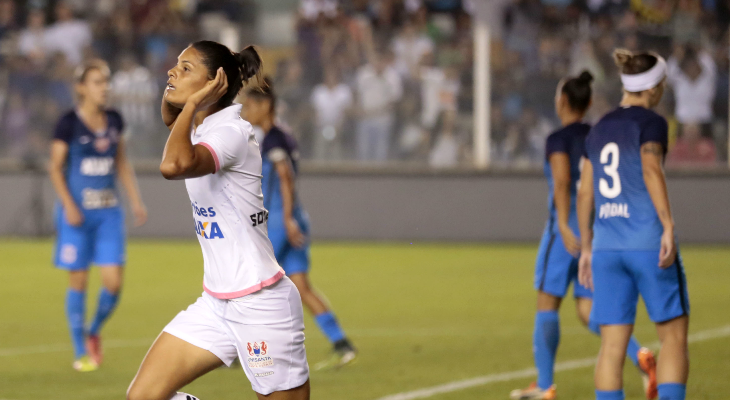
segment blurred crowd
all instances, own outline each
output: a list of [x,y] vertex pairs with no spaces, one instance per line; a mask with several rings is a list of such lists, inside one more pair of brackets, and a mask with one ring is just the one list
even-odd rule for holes
[[543,160],[545,137],[557,126],[553,109],[553,100],[559,79],[567,75],[574,76],[587,69],[595,76],[593,104],[587,118],[593,123],[618,104],[622,95],[618,71],[612,59],[612,50],[617,47],[633,50],[653,50],[667,58],[669,67],[665,97],[657,111],[667,118],[670,128],[670,149],[667,161],[669,167],[711,167],[727,161],[728,103],[728,25],[730,21],[730,0],[600,0],[575,1],[563,0],[496,0],[490,3],[502,16],[501,37],[492,43],[493,64],[492,121],[493,155],[497,162],[509,165],[535,165]]
[[[440,168],[470,166],[473,112],[473,21],[476,2],[485,1],[491,34],[492,88],[492,158],[497,166],[530,168],[542,164],[545,138],[558,125],[552,105],[559,79],[589,69],[596,78],[594,102],[588,117],[592,122],[617,105],[621,95],[618,73],[610,55],[614,48],[653,49],[666,57],[669,63],[668,92],[658,111],[670,121],[671,149],[667,163],[678,166],[714,166],[727,159],[728,82],[728,26],[730,22],[730,0],[301,0],[293,13],[295,44],[266,54],[278,99],[277,114],[281,124],[299,139],[302,158],[318,163],[352,161],[365,163],[406,162]],[[166,75],[181,49],[194,40],[217,37],[221,26],[232,25],[245,44],[256,41],[257,2],[253,0],[0,0],[0,156],[25,160],[30,166],[44,157],[57,117],[73,107],[72,77],[75,67],[87,57],[102,57],[112,65],[112,104],[124,115],[131,157],[138,159],[158,158],[167,134],[157,113]]]

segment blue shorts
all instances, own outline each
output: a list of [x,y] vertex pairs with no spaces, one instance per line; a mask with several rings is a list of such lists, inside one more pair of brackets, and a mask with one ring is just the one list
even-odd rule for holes
[[592,320],[601,325],[615,325],[634,324],[636,315],[638,298],[641,294],[651,320],[656,323],[665,322],[684,315],[689,315],[689,302],[686,279],[680,254],[672,266],[664,269],[658,267],[659,251],[627,251],[595,250],[592,257],[592,272],[595,291],[592,314]]
[[62,207],[57,205],[55,212],[55,220],[57,236],[54,254],[54,264],[58,268],[72,271],[88,269],[91,263],[102,266],[115,265],[122,266],[125,262],[125,234],[124,213],[121,207],[92,210],[84,210],[84,223],[78,227],[72,226],[67,223]]
[[578,269],[578,259],[572,256],[565,248],[560,234],[552,231],[550,222],[543,233],[536,261],[534,284],[535,289],[557,297],[564,298],[571,283],[573,283],[574,291],[575,298],[591,298],[593,295],[590,289],[579,284],[577,277]]
[[[310,246],[308,241],[303,247],[297,248],[291,245],[288,241],[282,213],[270,213],[268,221],[268,235],[273,247],[277,261],[284,270],[286,275],[290,276],[299,273],[308,273],[310,265]],[[310,232],[308,217],[304,211],[295,211],[294,216],[298,223],[303,234],[309,238]]]

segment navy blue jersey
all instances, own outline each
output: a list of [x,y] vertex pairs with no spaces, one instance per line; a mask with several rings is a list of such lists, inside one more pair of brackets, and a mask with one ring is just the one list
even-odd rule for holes
[[[275,163],[282,161],[286,161],[290,163],[295,179],[298,173],[298,163],[299,155],[297,141],[290,135],[275,126],[265,135],[261,148],[262,156],[262,189],[264,196],[264,207],[271,213],[283,213],[283,204],[280,186],[280,179],[275,167]],[[294,206],[295,211],[299,206],[298,200],[295,191]]]
[[664,118],[653,111],[640,107],[621,107],[607,114],[594,126],[586,140],[586,155],[593,167],[593,174],[595,206],[594,237],[593,248],[597,250],[659,250],[663,228],[644,182],[640,150],[641,145],[648,142],[657,142],[667,149],[668,125]]
[[[557,212],[554,200],[554,183],[551,166],[549,160],[550,156],[555,153],[564,153],[568,155],[570,162],[570,176],[571,180],[570,189],[571,202],[569,218],[569,223],[576,233],[578,232],[576,205],[577,186],[580,178],[580,161],[585,151],[585,140],[591,128],[590,125],[579,122],[577,122],[564,127],[553,133],[547,138],[546,147],[546,153],[544,163],[544,173],[547,179],[549,188],[548,203],[550,214],[550,221],[557,221]],[[558,229],[557,223],[550,224],[552,231],[557,233]]]
[[115,111],[107,110],[107,129],[100,132],[93,132],[86,126],[74,111],[70,111],[60,119],[55,129],[53,138],[67,143],[69,147],[65,173],[66,182],[72,196],[77,204],[83,209],[96,209],[112,207],[118,204],[116,189],[116,167],[115,163],[118,146],[123,128],[123,122],[120,114]]

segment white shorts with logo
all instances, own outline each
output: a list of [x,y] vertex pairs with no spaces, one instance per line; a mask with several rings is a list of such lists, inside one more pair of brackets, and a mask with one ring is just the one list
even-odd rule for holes
[[255,293],[237,299],[222,300],[205,293],[196,302],[180,313],[165,327],[164,331],[196,346],[211,352],[229,366],[238,356],[254,391],[263,395],[299,387],[309,379],[309,372],[304,343],[304,329],[302,305],[299,292],[289,278],[283,277],[280,281]]

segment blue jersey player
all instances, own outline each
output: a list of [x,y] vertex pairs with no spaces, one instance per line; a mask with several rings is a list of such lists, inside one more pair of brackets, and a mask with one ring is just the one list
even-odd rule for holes
[[[122,138],[123,120],[117,112],[105,109],[109,85],[109,69],[104,61],[93,60],[77,69],[75,89],[79,100],[76,109],[62,116],[56,127],[51,147],[49,174],[59,199],[55,217],[57,234],[54,263],[58,268],[69,271],[70,283],[66,298],[66,310],[75,356],[74,368],[80,371],[92,371],[98,368],[102,360],[100,329],[111,314],[118,301],[125,259],[125,239],[124,216],[116,186],[117,178],[124,186],[138,226],[146,221],[146,210],[141,200],[132,168],[126,157]],[[99,295],[97,311],[89,326],[85,327],[85,298],[89,267],[92,262],[101,268],[102,288]]]
[[278,262],[298,288],[303,302],[312,313],[318,326],[333,345],[334,353],[330,359],[316,365],[314,369],[338,368],[352,362],[357,354],[355,349],[345,335],[332,311],[312,287],[307,275],[310,267],[309,236],[309,224],[307,215],[301,205],[297,195],[295,182],[298,171],[298,150],[296,140],[274,124],[276,98],[271,84],[267,78],[265,87],[248,90],[244,107],[245,119],[254,125],[261,127],[265,133],[261,146],[262,156],[262,189],[264,197],[264,206],[268,211],[268,233]]
[[600,325],[602,342],[595,374],[596,400],[624,400],[622,379],[623,353],[627,347],[634,325],[639,294],[643,299],[650,317],[656,325],[661,347],[657,368],[658,395],[661,400],[684,400],[688,373],[687,337],[689,306],[685,275],[675,242],[674,227],[663,169],[663,163],[667,148],[667,120],[650,110],[661,100],[666,74],[666,63],[660,56],[649,53],[634,54],[625,50],[618,50],[613,54],[620,69],[624,93],[620,107],[604,116],[594,127],[586,140],[586,158],[582,172],[578,200],[578,213],[582,243],[579,276],[581,283],[594,286],[593,320]]
[[[560,337],[559,308],[572,282],[578,317],[592,331],[598,335],[598,326],[590,321],[593,294],[589,288],[577,282],[578,274],[578,256],[580,252],[580,242],[576,235],[578,228],[576,212],[576,197],[580,171],[580,161],[584,151],[584,143],[591,126],[581,122],[591,102],[593,76],[586,70],[577,77],[567,78],[561,81],[556,92],[555,105],[556,112],[561,121],[562,127],[547,138],[544,171],[549,186],[548,205],[550,215],[541,242],[536,262],[534,285],[538,293],[533,342],[534,361],[538,374],[538,380],[526,388],[512,391],[511,399],[556,399],[556,387],[553,380],[555,359]],[[638,365],[640,357],[654,359],[651,351],[640,346],[633,338],[627,355]],[[654,371],[644,373],[646,386],[652,386],[650,376]]]

